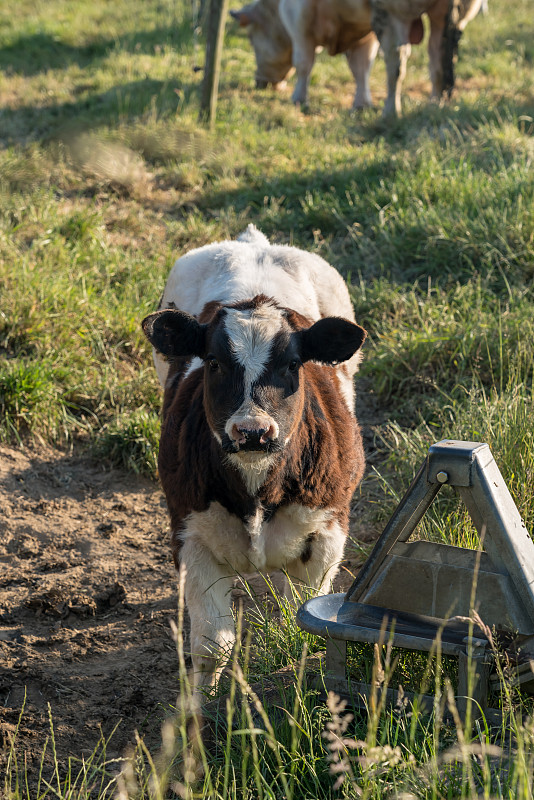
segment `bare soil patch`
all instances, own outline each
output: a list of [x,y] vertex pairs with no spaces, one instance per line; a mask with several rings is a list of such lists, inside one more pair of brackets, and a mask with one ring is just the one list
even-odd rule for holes
[[159,725],[149,724],[175,700],[177,683],[176,649],[170,634],[169,621],[176,609],[176,580],[166,540],[167,522],[164,501],[158,485],[130,474],[105,469],[87,458],[50,450],[30,451],[0,447],[0,650],[3,660],[0,669],[0,730],[4,739],[14,731],[25,697],[26,704],[18,739],[19,748],[27,751],[30,760],[38,760],[49,729],[48,708],[50,704],[59,758],[91,752],[99,740],[100,728],[106,737],[119,725],[111,741],[110,757],[119,756],[132,737],[133,729],[159,730]]

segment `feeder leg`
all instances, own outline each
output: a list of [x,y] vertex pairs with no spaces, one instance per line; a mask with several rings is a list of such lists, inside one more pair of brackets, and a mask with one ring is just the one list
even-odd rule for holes
[[[458,681],[457,704],[460,716],[465,722],[468,704],[471,700],[471,721],[480,718],[488,706],[489,679],[491,663],[486,652],[485,648],[473,648],[471,654],[464,652],[459,653]],[[470,670],[474,672],[471,678],[469,674]]]
[[325,665],[326,669],[327,685],[335,691],[341,691],[347,687],[346,674],[347,643],[345,640],[333,639],[327,636],[326,643],[326,661]]

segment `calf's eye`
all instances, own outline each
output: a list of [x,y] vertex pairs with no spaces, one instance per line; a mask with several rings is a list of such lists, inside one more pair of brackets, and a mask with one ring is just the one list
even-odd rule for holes
[[211,357],[208,357],[207,361],[208,367],[210,372],[214,372],[218,370],[219,366],[219,362],[215,358]]
[[298,360],[293,360],[289,362],[288,367],[289,372],[294,373],[298,370],[300,363]]

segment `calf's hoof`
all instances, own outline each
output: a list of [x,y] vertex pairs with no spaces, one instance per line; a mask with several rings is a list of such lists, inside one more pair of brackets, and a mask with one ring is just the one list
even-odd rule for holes
[[200,702],[206,701],[208,692],[217,685],[224,666],[218,659],[209,657],[193,658],[193,696]]

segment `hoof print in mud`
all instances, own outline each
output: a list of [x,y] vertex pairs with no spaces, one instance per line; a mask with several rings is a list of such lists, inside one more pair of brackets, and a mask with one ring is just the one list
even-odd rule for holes
[[106,613],[124,603],[127,595],[124,586],[117,581],[111,586],[107,587],[98,592],[94,597],[76,594],[70,595],[67,591],[55,588],[48,591],[31,595],[26,602],[26,607],[33,611],[38,615],[46,615],[57,618],[64,619],[71,613],[79,617],[89,617]]

